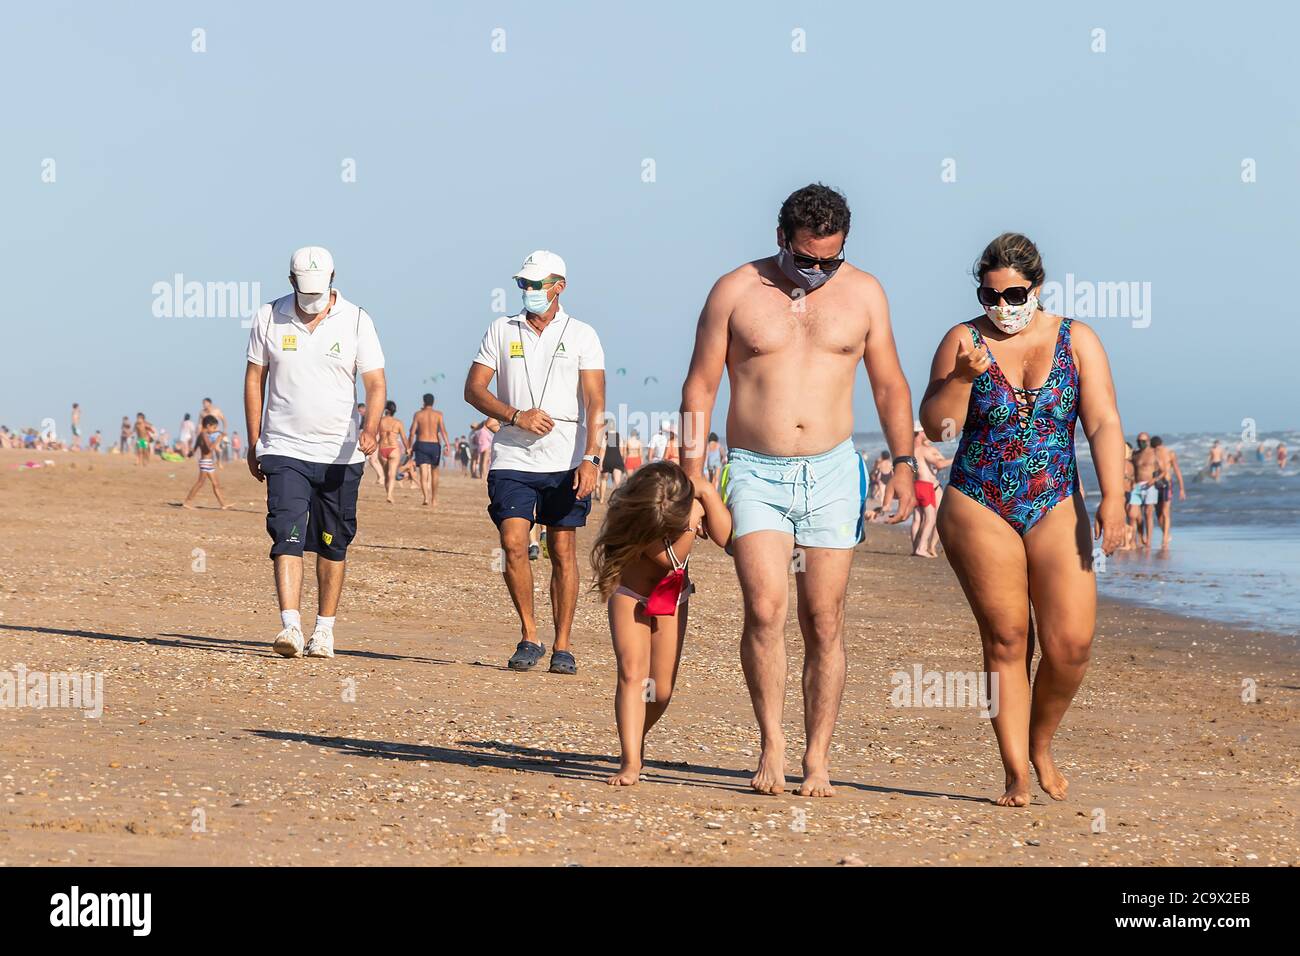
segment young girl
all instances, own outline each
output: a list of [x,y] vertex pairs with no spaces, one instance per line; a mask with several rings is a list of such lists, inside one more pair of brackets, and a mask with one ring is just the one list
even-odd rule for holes
[[183,503],[184,508],[193,508],[192,502],[202,488],[205,479],[209,481],[223,511],[230,507],[222,495],[215,472],[216,468],[216,458],[220,444],[219,420],[214,416],[208,415],[202,419],[202,429],[199,433],[197,442],[190,450],[187,457],[192,457],[196,451],[200,453],[199,464],[199,475]]
[[704,478],[691,478],[674,462],[662,461],[642,466],[614,493],[592,553],[596,589],[608,602],[608,613],[618,670],[615,710],[621,748],[620,769],[606,782],[617,787],[635,785],[643,765],[645,736],[667,709],[678,669],[687,621],[687,602],[693,587],[686,573],[690,550],[702,531],[720,545],[728,544],[732,529],[731,516],[714,486]]

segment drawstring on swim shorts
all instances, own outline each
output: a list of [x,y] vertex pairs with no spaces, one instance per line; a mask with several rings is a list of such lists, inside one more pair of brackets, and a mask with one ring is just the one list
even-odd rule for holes
[[782,483],[789,483],[792,487],[792,504],[783,516],[783,520],[789,519],[796,506],[798,485],[802,482],[805,498],[805,512],[811,511],[811,492],[816,480],[816,475],[809,459],[801,459],[787,472],[781,478]]

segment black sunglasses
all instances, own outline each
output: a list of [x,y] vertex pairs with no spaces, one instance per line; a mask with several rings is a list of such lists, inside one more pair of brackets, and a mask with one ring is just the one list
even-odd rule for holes
[[795,268],[806,270],[817,266],[823,273],[832,274],[845,262],[843,246],[838,256],[829,259],[825,259],[806,255],[795,252],[792,247],[786,246],[792,258]]
[[1006,305],[1017,306],[1023,305],[1027,302],[1031,289],[1027,287],[1008,287],[1000,292],[988,286],[980,286],[977,290],[978,301],[984,306],[991,307],[998,305],[999,301],[1005,301]]
[[563,278],[535,280],[528,280],[521,278],[516,278],[517,287],[523,290],[537,291],[547,289],[563,280]]

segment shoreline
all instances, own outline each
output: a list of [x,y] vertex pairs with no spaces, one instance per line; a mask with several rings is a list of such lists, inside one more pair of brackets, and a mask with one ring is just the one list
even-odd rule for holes
[[[1275,628],[1255,623],[1245,623],[1236,618],[1218,617],[1196,612],[1176,612],[1157,605],[1121,595],[1109,594],[1098,588],[1098,613],[1099,621],[1104,609],[1109,608],[1116,611],[1139,611],[1157,617],[1221,628],[1230,628],[1243,635],[1257,636],[1266,640],[1280,640],[1292,645],[1291,649],[1300,651],[1300,631],[1279,626]],[[904,534],[908,523],[893,527],[899,534]],[[947,569],[946,561],[941,550],[938,560]],[[884,527],[887,531],[889,527],[878,524],[868,524],[868,529]],[[1121,563],[1131,554],[1117,558]],[[1118,560],[1112,555],[1111,561]]]
[[[436,514],[400,487],[391,507],[367,475],[337,628],[339,656],[329,661],[281,660],[268,647],[278,627],[263,524],[264,491],[238,462],[218,474],[235,509],[178,509],[195,467],[61,456],[52,470],[15,471],[24,452],[0,452],[0,488],[12,517],[0,547],[0,668],[103,673],[106,705],[99,720],[57,709],[0,709],[0,864],[280,864],[1107,865],[1296,865],[1300,659],[1272,635],[1102,599],[1092,667],[1058,737],[1057,760],[1072,782],[1070,800],[1056,804],[1036,789],[1030,808],[997,808],[1001,769],[989,723],[972,710],[892,707],[890,676],[914,667],[961,672],[981,667],[973,620],[945,560],[911,559],[900,536],[871,524],[854,563],[846,614],[848,682],[832,752],[833,799],[758,796],[746,787],[757,756],[757,735],[738,660],[738,590],[729,558],[709,544],[691,564],[697,586],[677,694],[648,748],[649,772],[636,788],[607,788],[618,755],[612,712],[613,660],[602,607],[583,593],[574,625],[579,676],[510,673],[503,665],[518,637],[512,609],[491,560],[494,541],[481,483],[444,475]],[[787,627],[787,774],[795,783],[802,736],[799,681],[802,647],[792,620]],[[602,510],[598,505],[580,543],[583,581],[591,579],[585,557]],[[538,595],[543,637],[549,617],[544,577]]]

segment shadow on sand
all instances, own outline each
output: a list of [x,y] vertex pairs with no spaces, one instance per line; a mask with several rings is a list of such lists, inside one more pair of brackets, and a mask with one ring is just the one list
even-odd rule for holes
[[[39,633],[130,643],[142,643],[158,646],[208,650],[226,653],[279,658],[272,650],[269,642],[222,638],[200,635],[162,632],[153,637],[116,634],[94,631],[35,626],[0,624],[0,631]],[[335,656],[379,660],[407,661],[443,665],[461,663],[452,660],[360,650],[336,649]]]
[[[612,755],[560,751],[520,746],[497,741],[458,741],[459,748],[316,735],[266,729],[249,729],[248,733],[279,741],[297,741],[315,746],[332,748],[352,756],[409,761],[421,761],[469,767],[482,767],[547,774],[555,777],[602,782],[617,769],[618,759]],[[644,782],[676,786],[691,786],[737,793],[753,793],[747,783],[753,772],[679,762],[648,760],[643,775]],[[871,793],[896,794],[913,797],[989,803],[984,797],[864,784],[834,779],[833,786]],[[800,786],[798,779],[786,778],[792,792]]]

